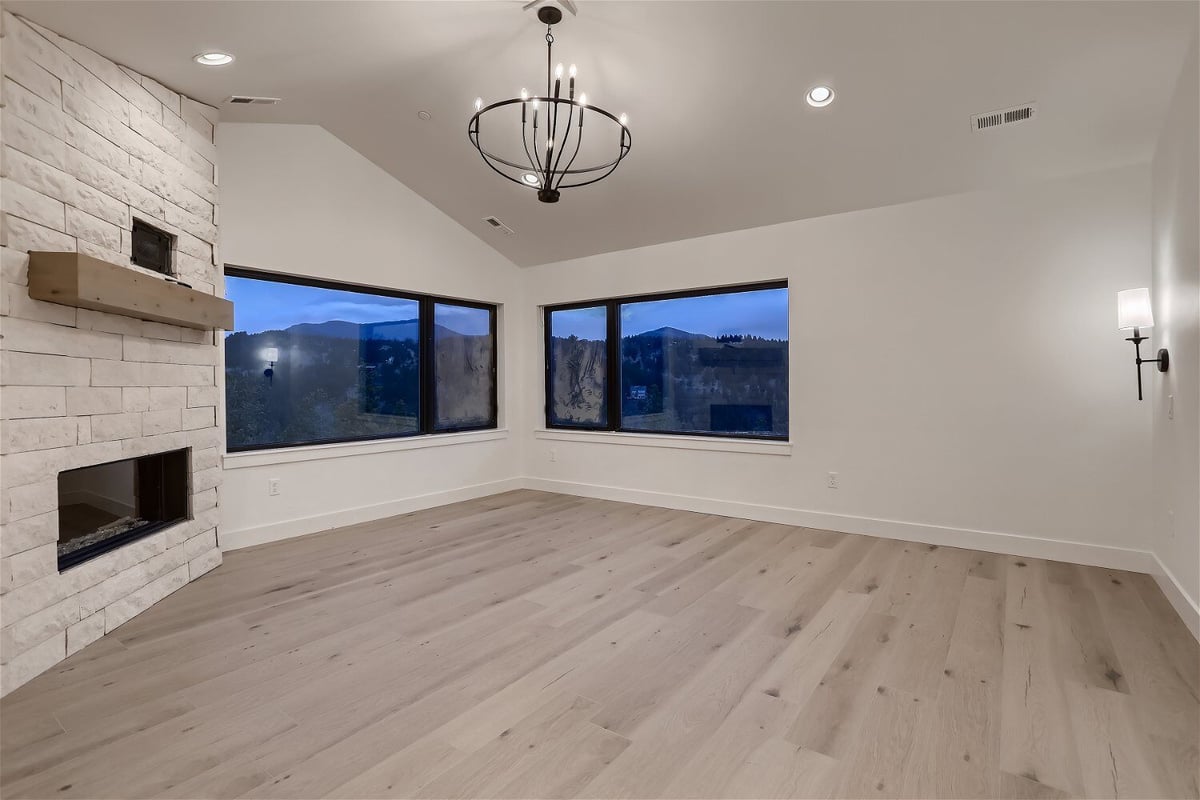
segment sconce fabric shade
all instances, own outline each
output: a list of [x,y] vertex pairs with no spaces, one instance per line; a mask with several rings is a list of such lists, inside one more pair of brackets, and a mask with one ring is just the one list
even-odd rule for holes
[[1153,326],[1153,318],[1151,309],[1150,296],[1148,288],[1137,288],[1120,291],[1117,293],[1118,305],[1118,330],[1128,330],[1138,328],[1149,328]]

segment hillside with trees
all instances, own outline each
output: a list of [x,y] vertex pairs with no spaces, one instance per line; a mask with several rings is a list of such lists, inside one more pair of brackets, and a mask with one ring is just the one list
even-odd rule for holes
[[[420,354],[417,319],[363,324],[335,320],[316,324],[301,323],[282,330],[232,333],[225,338],[227,442],[231,448],[286,443],[401,435],[418,431],[420,410]],[[490,416],[491,336],[466,336],[441,326],[435,329],[441,412],[438,419],[451,420],[444,427],[461,427]],[[270,377],[266,376],[268,348],[279,350]]]
[[[621,411],[623,428],[634,429],[709,432],[749,435],[786,435],[788,422],[787,384],[787,341],[746,335],[709,336],[666,327],[624,337],[621,342]],[[569,337],[551,339],[552,372],[551,419],[557,425],[598,425],[605,419],[605,342]]]

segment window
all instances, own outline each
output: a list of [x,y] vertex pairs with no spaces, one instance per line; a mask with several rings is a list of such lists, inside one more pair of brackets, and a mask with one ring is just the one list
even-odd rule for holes
[[595,306],[550,310],[547,316],[548,397],[554,398],[548,409],[548,424],[564,427],[608,427],[607,390],[607,307]]
[[230,451],[439,433],[497,427],[495,306],[288,277],[230,267],[226,272],[226,295],[235,305],[235,329],[225,337],[227,443]]
[[780,439],[788,436],[788,297],[786,284],[778,283],[548,307],[545,311],[547,427]]
[[457,430],[495,426],[496,415],[494,310],[487,307],[471,306],[437,301],[434,305],[433,346],[434,428],[439,431]]

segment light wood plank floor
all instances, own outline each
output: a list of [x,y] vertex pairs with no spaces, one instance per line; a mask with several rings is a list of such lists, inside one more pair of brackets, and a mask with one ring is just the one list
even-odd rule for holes
[[1152,579],[1143,575],[549,494],[520,491],[228,554],[224,565],[6,698],[1,705],[0,787],[5,797],[969,797],[1197,797],[1200,652]]

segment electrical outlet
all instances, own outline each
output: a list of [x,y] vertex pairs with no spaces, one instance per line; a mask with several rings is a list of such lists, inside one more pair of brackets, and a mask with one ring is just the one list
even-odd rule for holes
[[1167,417],[1169,421],[1174,419],[1174,394],[1168,395],[1167,410]]
[[280,479],[276,478],[272,478],[268,480],[268,496],[278,496],[280,493]]
[[839,474],[836,472],[829,472],[827,479],[827,488],[832,489],[839,489]]
[[558,458],[557,457],[557,450],[554,448],[549,448],[549,462],[557,462]]

